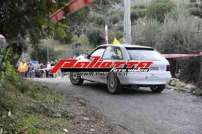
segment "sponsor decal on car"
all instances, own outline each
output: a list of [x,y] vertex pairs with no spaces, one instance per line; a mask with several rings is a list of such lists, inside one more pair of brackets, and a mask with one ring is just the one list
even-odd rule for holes
[[118,60],[114,61],[110,60],[104,60],[99,57],[92,57],[92,60],[88,61],[79,61],[81,60],[70,58],[72,59],[62,59],[51,69],[51,73],[56,73],[60,70],[64,72],[108,72],[112,71],[117,72],[121,72],[140,71],[145,72],[149,71],[149,69],[153,62],[151,61],[134,61],[132,60],[128,61]]

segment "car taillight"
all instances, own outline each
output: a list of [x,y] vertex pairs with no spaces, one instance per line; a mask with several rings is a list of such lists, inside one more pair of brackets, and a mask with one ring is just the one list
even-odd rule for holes
[[170,71],[170,65],[167,65],[166,67],[166,71]]

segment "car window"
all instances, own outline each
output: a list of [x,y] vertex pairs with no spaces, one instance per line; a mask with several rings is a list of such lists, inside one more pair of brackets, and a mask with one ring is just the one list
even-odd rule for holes
[[118,47],[108,47],[103,56],[103,59],[108,60],[123,60],[123,55],[121,49]]
[[111,50],[112,52],[112,47],[107,47],[107,48],[103,56],[103,59],[107,60],[111,60],[112,54]]
[[136,49],[138,50],[134,49],[127,49],[128,52],[131,59],[132,60],[162,60],[163,58],[160,53],[154,50],[140,50]]
[[100,48],[96,50],[91,54],[91,57],[99,57],[97,56],[102,57],[105,50],[105,48]]

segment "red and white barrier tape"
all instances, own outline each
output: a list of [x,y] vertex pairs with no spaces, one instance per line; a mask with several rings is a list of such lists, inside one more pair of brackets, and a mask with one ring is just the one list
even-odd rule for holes
[[169,59],[180,58],[184,58],[197,57],[202,56],[202,52],[201,52],[197,54],[162,54],[165,58]]

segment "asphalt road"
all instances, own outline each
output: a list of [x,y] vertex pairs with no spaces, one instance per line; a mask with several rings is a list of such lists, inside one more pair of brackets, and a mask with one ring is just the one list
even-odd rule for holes
[[91,105],[99,109],[113,124],[118,125],[128,130],[129,133],[136,134],[202,134],[202,97],[198,97],[185,93],[179,93],[175,91],[166,90],[161,94],[153,94],[149,89],[133,90],[125,89],[124,93],[117,95],[111,95],[107,93],[105,85],[93,83],[86,83],[82,86],[72,86],[68,79],[34,79],[38,81],[45,83],[50,87],[56,90],[61,91],[66,95],[72,95],[81,97],[88,101]]

